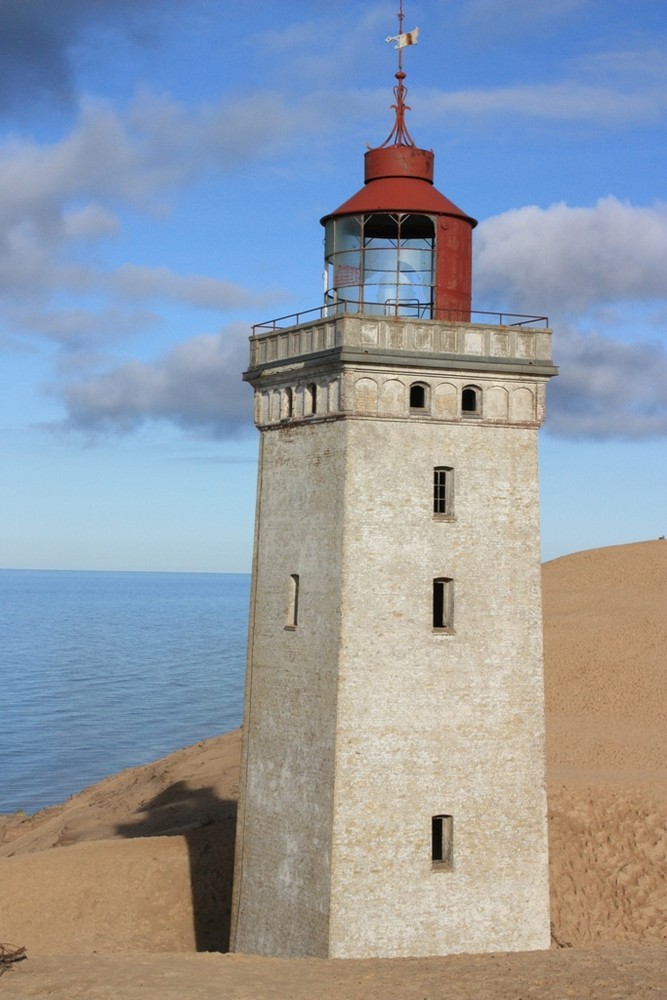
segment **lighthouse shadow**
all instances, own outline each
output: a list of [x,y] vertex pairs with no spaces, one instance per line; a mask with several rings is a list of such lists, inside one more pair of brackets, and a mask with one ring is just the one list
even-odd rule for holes
[[135,822],[117,825],[116,831],[124,837],[182,836],[185,840],[188,852],[196,950],[225,952],[229,951],[232,884],[234,860],[237,801],[218,798],[211,787],[191,789],[186,781],[178,781],[161,792],[142,806],[141,817]]

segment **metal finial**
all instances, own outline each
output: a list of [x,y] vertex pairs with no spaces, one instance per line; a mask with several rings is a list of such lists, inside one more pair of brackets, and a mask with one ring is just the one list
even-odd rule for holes
[[411,32],[403,33],[403,26],[404,15],[403,10],[403,0],[399,0],[400,4],[398,15],[398,35],[387,37],[386,42],[396,41],[395,47],[398,52],[398,69],[395,75],[398,82],[393,91],[397,102],[390,107],[395,111],[395,120],[393,128],[386,140],[379,148],[385,147],[390,145],[415,147],[415,143],[410,135],[405,122],[405,112],[412,109],[404,102],[408,91],[403,82],[407,74],[403,73],[402,56],[402,49],[409,45],[417,44],[420,29],[416,28]]

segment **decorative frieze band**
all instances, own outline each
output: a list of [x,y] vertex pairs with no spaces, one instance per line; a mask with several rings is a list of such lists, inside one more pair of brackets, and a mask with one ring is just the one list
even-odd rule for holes
[[[477,421],[481,423],[538,426],[543,422],[545,397],[543,381],[534,379],[497,381],[482,377],[471,382],[461,378],[419,377],[407,374],[403,377],[377,372],[372,375],[364,372],[346,370],[336,377],[305,383],[296,382],[275,384],[266,387],[256,386],[255,401],[255,422],[261,428],[351,416],[391,419],[424,419],[444,422]],[[414,386],[419,386],[419,405],[415,405]],[[466,402],[474,399],[474,408]]]

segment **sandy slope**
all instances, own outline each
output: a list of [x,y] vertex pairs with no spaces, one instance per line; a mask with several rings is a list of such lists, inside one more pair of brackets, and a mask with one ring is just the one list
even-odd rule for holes
[[667,540],[654,541],[580,552],[543,565],[543,597],[545,624],[545,690],[547,710],[547,758],[550,769],[597,769],[602,778],[606,769],[635,781],[632,772],[657,770],[666,768],[667,708]]
[[665,949],[658,946],[622,947],[596,950],[564,950],[505,955],[475,956],[452,956],[448,958],[338,961],[264,959],[233,955],[166,955],[47,957],[36,958],[3,979],[0,986],[10,1000],[30,1000],[47,997],[51,1000],[287,1000],[465,1000],[664,1000],[667,996],[665,977]]
[[577,946],[600,942],[667,941],[667,540],[585,551],[547,563],[543,568],[543,594],[545,626],[545,686],[547,717],[552,920],[557,941]]
[[[544,565],[545,657],[553,936],[557,945],[579,948],[592,944],[616,945],[612,951],[556,951],[523,956],[492,956],[354,963],[290,962],[223,956],[166,958],[165,952],[224,949],[227,937],[235,803],[238,792],[239,733],[229,734],[179,752],[153,764],[125,771],[38,815],[0,818],[0,940],[27,945],[31,959],[1,980],[9,996],[96,997],[242,996],[365,997],[377,986],[385,998],[443,996],[455,985],[457,997],[667,996],[667,921],[667,745],[667,541],[657,541],[578,553]],[[84,955],[70,961],[34,955]]]

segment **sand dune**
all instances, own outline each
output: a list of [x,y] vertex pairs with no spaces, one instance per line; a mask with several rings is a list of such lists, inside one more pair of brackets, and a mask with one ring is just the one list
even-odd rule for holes
[[[554,951],[520,956],[454,956],[442,959],[371,962],[289,962],[224,955],[196,957],[194,951],[226,949],[240,737],[234,732],[186,749],[153,764],[124,771],[35,816],[0,817],[0,940],[28,946],[29,961],[11,971],[11,996],[182,997],[364,996],[377,986],[387,998],[440,996],[444,981],[456,997],[507,996],[542,997],[667,996],[667,754],[667,541],[656,541],[576,553],[543,566],[551,891]],[[40,955],[79,956],[75,959],[35,958]],[[603,950],[581,951],[591,945],[605,945]]]
[[648,542],[586,551],[549,562],[543,566],[543,592],[545,635],[545,692],[547,711],[547,760],[552,773],[564,769],[603,773],[612,770],[616,781],[625,776],[635,782],[638,772],[658,772],[666,767],[667,718],[667,540]]
[[667,942],[667,540],[585,551],[547,563],[543,568],[550,858],[552,920],[556,941],[573,946],[617,942]]

